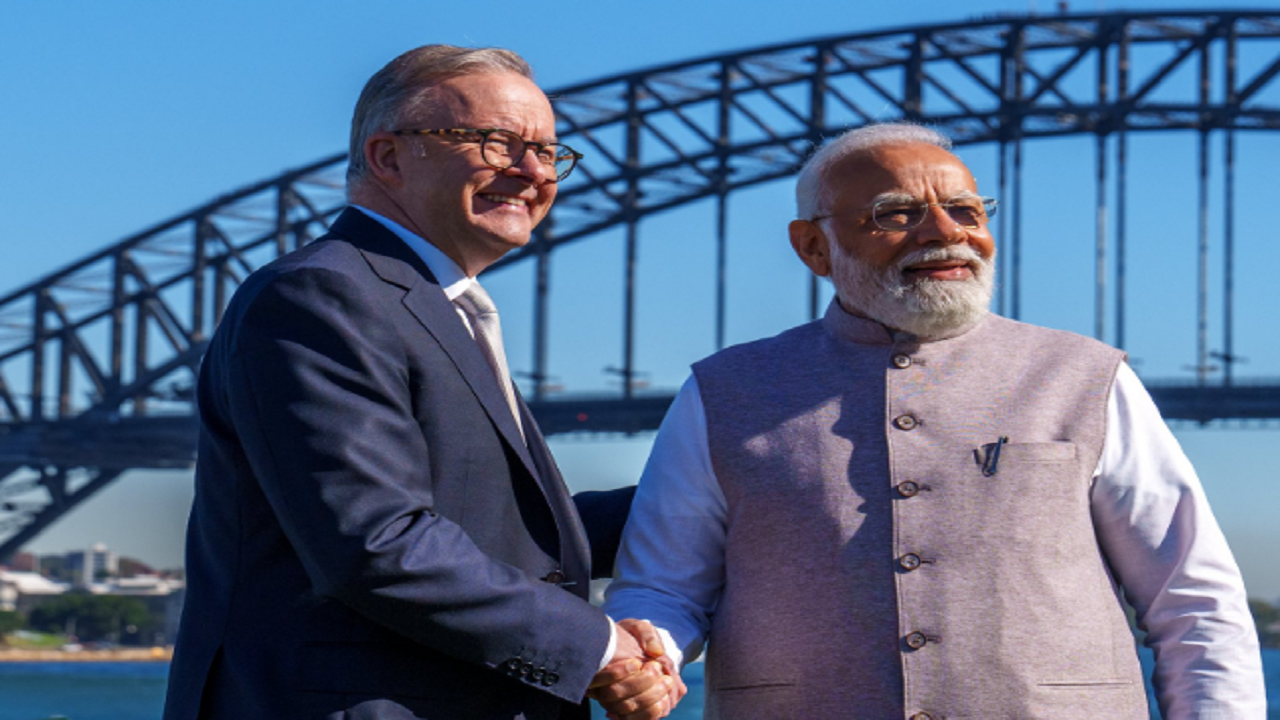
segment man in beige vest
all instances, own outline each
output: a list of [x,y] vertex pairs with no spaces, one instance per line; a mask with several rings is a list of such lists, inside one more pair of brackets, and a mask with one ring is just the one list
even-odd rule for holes
[[800,173],[791,244],[810,271],[833,280],[837,296],[823,318],[771,338],[727,349],[697,364],[660,430],[635,502],[606,609],[612,617],[647,618],[662,630],[670,653],[689,661],[707,644],[706,717],[727,720],[746,718],[1018,718],[1148,718],[1150,710],[1124,604],[1130,604],[1156,658],[1154,688],[1164,718],[1263,718],[1266,700],[1257,641],[1240,574],[1191,467],[1122,353],[1088,338],[1006,320],[989,313],[995,246],[987,224],[995,208],[940,134],[918,126],[895,124],[852,130],[817,152]]

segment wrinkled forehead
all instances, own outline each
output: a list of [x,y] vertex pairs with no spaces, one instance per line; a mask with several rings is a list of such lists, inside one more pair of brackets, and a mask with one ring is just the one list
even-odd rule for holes
[[883,196],[909,197],[922,200],[935,201],[977,195],[977,185],[969,169],[952,153],[934,145],[922,143],[909,143],[878,146],[861,151],[842,159],[834,164],[826,176],[827,192],[848,202],[859,200],[865,204]]

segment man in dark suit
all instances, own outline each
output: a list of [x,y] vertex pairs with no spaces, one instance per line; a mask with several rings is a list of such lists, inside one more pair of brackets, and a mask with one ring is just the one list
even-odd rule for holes
[[508,251],[526,244],[579,156],[556,141],[552,109],[521,58],[505,50],[428,46],[403,54],[372,77],[361,96],[353,119],[348,208],[323,238],[251,275],[237,292],[208,350],[199,380],[200,442],[187,557],[188,591],[165,710],[165,718],[427,718],[433,720],[586,718],[586,691],[622,718],[665,717],[684,688],[643,652],[660,648],[646,623],[614,623],[585,600],[593,568],[587,535],[615,545],[597,553],[597,570],[608,570],[631,495],[625,492],[583,496],[579,515],[530,412],[510,385],[494,307],[474,277]]

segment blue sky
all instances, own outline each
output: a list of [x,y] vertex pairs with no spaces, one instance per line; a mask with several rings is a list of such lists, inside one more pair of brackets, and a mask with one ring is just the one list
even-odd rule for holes
[[[511,47],[529,59],[547,89],[683,59],[819,36],[968,18],[994,12],[1054,11],[1056,3],[1015,1],[864,3],[797,0],[789,3],[574,0],[529,7],[396,0],[167,3],[161,1],[0,3],[0,267],[2,294],[132,233],[234,189],[344,149],[351,107],[366,77],[404,49],[430,42]],[[1193,362],[1195,145],[1189,133],[1134,137],[1130,234],[1139,250],[1131,272],[1131,346],[1137,370],[1148,377],[1190,377],[1183,367]],[[1093,143],[1079,138],[1029,143],[1025,219],[1029,279],[1024,320],[1087,333],[1091,331]],[[652,219],[642,226],[638,363],[656,388],[677,386],[691,361],[711,350],[711,213],[704,207]],[[1280,598],[1280,571],[1273,558],[1280,536],[1272,518],[1280,505],[1280,482],[1265,450],[1280,445],[1276,429],[1176,429],[1203,480],[1255,595]],[[730,341],[750,340],[804,320],[804,273],[785,242],[792,186],[786,181],[736,194],[731,200]],[[191,479],[183,473],[133,473],[70,515],[32,544],[38,552],[54,552],[102,541],[119,551],[166,567],[179,564]],[[604,238],[565,249],[556,264],[554,303],[588,305],[552,325],[552,370],[571,391],[608,388],[604,366],[619,362],[619,244]],[[570,439],[553,442],[569,483],[578,489],[634,482],[647,452],[647,438],[626,441]],[[1243,258],[1273,255],[1267,178],[1280,138],[1242,140],[1240,244]],[[1262,299],[1268,277],[1242,271],[1241,351],[1252,359],[1238,374],[1280,377],[1280,351]],[[503,310],[512,369],[528,369],[527,271],[513,270],[488,281]],[[962,151],[987,193],[995,193],[994,150],[976,147]],[[1201,7],[1194,2],[1094,2],[1071,2],[1072,11]],[[1267,8],[1269,3],[1239,2],[1234,6]]]

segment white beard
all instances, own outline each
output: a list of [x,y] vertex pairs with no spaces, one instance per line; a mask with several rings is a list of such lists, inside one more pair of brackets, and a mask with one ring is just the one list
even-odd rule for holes
[[[970,246],[964,244],[922,248],[908,255],[895,265],[877,268],[846,252],[833,240],[830,244],[833,282],[840,300],[848,310],[859,312],[882,324],[926,339],[952,336],[976,324],[988,311],[994,288],[994,258],[983,258]],[[960,260],[972,263],[973,277],[966,280],[947,280],[921,279],[910,282],[904,280],[903,269],[913,263]]]

